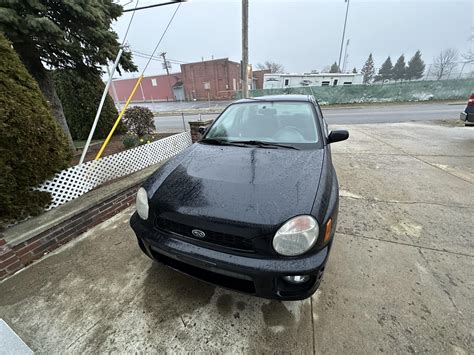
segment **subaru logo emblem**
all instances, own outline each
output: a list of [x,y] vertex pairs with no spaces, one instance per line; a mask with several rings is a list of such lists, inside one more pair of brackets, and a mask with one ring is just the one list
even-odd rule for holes
[[192,231],[192,235],[196,237],[201,239],[205,237],[207,235],[204,232],[198,229],[193,229]]

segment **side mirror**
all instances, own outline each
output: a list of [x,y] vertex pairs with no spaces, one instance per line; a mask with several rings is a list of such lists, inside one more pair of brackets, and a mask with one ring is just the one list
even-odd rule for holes
[[328,143],[333,143],[346,140],[349,138],[349,132],[346,130],[334,130],[336,131],[331,131],[327,139]]
[[201,126],[198,128],[198,132],[202,135],[205,133],[208,127],[206,126]]

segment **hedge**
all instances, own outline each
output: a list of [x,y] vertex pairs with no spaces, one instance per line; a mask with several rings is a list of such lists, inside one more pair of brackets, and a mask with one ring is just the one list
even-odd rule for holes
[[71,155],[66,138],[51,114],[50,109],[36,82],[24,66],[8,40],[0,33],[0,227],[18,220],[41,213],[45,206],[49,204],[51,197],[49,193],[36,191],[32,189],[68,165]]

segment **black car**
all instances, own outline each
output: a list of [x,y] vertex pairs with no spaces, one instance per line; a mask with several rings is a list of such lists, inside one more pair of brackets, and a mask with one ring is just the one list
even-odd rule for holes
[[467,105],[463,113],[462,111],[459,118],[464,121],[466,126],[474,125],[474,93],[472,93],[467,103]]
[[144,184],[137,193],[137,212],[131,217],[131,225],[137,236],[140,248],[150,257],[172,268],[203,280],[231,289],[267,298],[294,300],[307,298],[315,292],[321,281],[335,232],[338,213],[338,184],[331,158],[330,143],[348,139],[348,131],[329,131],[318,104],[310,95],[281,95],[239,100],[227,107],[204,133],[202,139],[161,166]]

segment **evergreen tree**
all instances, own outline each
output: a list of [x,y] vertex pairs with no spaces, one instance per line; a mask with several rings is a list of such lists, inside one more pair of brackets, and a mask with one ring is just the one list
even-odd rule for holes
[[[53,115],[65,133],[73,150],[72,141],[64,114],[63,109],[50,74],[45,65],[50,68],[74,68],[78,66],[85,65],[97,71],[110,60],[114,60],[119,50],[118,36],[111,28],[112,21],[117,19],[122,13],[122,6],[110,0],[66,1],[34,0],[26,1],[1,1],[0,12],[0,32],[4,32],[13,45],[30,74],[36,79],[43,94],[49,102]],[[125,51],[122,56],[120,63],[123,70],[130,71],[138,70],[132,61],[131,52]]]
[[394,66],[392,70],[392,79],[395,80],[401,80],[405,78],[406,72],[406,67],[404,55],[402,54],[398,59]]
[[425,68],[425,64],[421,58],[421,53],[419,49],[410,60],[409,59],[407,70],[406,68],[406,73],[405,78],[409,80],[422,78]]
[[379,82],[383,80],[381,75],[380,74],[376,74],[373,79],[374,82]]
[[335,61],[331,66],[329,72],[330,73],[340,73],[341,71],[337,63]]
[[353,74],[357,74],[357,69],[354,67],[352,71]]
[[[87,70],[87,68],[77,68],[75,69],[66,69],[56,70],[53,75],[55,86],[63,107],[64,113],[73,139],[78,140],[86,140],[90,132],[105,85],[98,73]],[[95,132],[94,138],[105,138],[116,120],[118,113],[112,98],[107,94]],[[120,134],[126,132],[126,127],[121,121],[115,133]]]
[[66,138],[51,114],[49,107],[36,82],[28,72],[10,44],[0,32],[0,226],[14,221],[23,219],[31,215],[39,214],[52,198],[48,192],[42,192],[32,189],[68,165],[70,154]]
[[374,63],[372,55],[372,53],[371,52],[361,71],[361,74],[363,74],[363,84],[367,84],[371,82],[375,72]]
[[387,57],[387,58],[380,68],[378,73],[381,78],[382,81],[389,80],[392,78],[392,73],[393,67],[390,56]]

